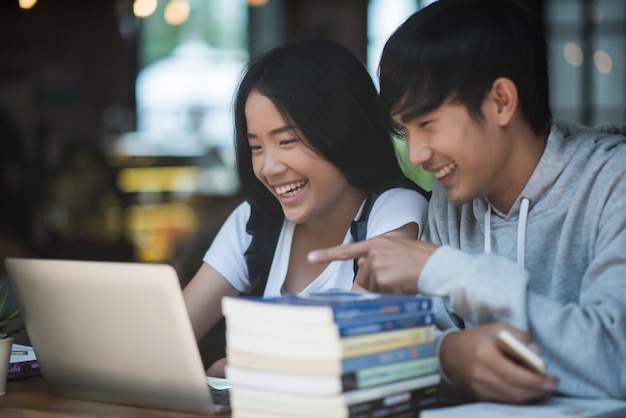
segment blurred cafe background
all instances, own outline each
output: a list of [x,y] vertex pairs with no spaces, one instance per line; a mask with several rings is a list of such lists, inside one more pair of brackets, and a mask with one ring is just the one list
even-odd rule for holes
[[[169,263],[177,269],[183,286],[201,264],[201,258],[224,219],[242,199],[235,170],[232,140],[231,100],[238,79],[247,61],[263,50],[302,37],[321,36],[333,39],[350,48],[376,75],[376,66],[384,41],[405,18],[431,1],[403,0],[0,0],[0,259],[13,256]],[[550,48],[551,93],[555,117],[595,125],[626,120],[626,3],[622,0],[526,0],[543,21]]]

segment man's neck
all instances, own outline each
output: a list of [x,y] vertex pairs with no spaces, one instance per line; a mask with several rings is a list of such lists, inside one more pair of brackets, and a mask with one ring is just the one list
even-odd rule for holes
[[499,195],[489,196],[491,203],[495,208],[503,213],[508,213],[522,191],[525,187],[540,161],[546,146],[549,132],[538,135],[533,132],[527,124],[520,123],[508,128],[511,133],[507,139],[514,141],[513,151],[510,157],[510,163],[507,168],[506,173],[503,173],[502,179],[507,182],[501,189]]

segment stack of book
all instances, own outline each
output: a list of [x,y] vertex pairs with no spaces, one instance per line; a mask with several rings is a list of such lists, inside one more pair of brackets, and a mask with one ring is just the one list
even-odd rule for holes
[[231,385],[231,404],[234,418],[261,417],[419,417],[419,411],[435,405],[437,401],[437,388],[440,381],[434,339],[432,301],[429,297],[355,292],[329,292],[272,298],[246,297],[224,298],[222,305],[226,323],[228,365],[225,374]]
[[39,366],[34,350],[31,346],[23,345],[13,343],[11,352],[7,378],[9,380],[13,380],[28,377],[40,376],[41,372]]

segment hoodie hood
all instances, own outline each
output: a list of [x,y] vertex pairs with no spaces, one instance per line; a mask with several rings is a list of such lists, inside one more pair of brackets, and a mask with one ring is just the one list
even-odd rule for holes
[[[484,253],[491,253],[491,222],[492,214],[506,221],[518,221],[517,235],[517,263],[524,267],[526,240],[526,228],[529,211],[538,203],[546,199],[553,201],[556,195],[550,192],[560,175],[568,168],[580,165],[581,161],[572,161],[573,156],[578,155],[578,148],[589,146],[605,137],[617,134],[626,135],[626,123],[620,124],[603,125],[595,129],[564,121],[558,121],[552,124],[545,149],[539,162],[528,182],[507,214],[503,213],[494,208],[486,198],[475,199],[473,203],[473,211],[477,221],[482,218],[484,225]],[[590,135],[589,142],[571,141],[566,138],[579,135]],[[558,204],[558,193],[557,199],[553,204]],[[599,131],[606,135],[598,135]]]
[[[558,123],[552,125],[550,133],[543,153],[537,166],[526,185],[508,212],[504,213],[493,207],[487,198],[476,199],[473,203],[475,215],[478,219],[482,215],[484,226],[484,253],[491,253],[491,218],[493,214],[506,221],[518,221],[517,236],[516,260],[519,265],[524,266],[526,247],[526,227],[529,212],[534,203],[539,201],[545,195],[564,168],[570,161],[576,150],[576,147],[568,147],[565,139],[565,134]],[[563,127],[570,135],[577,126],[564,122]],[[577,127],[582,131],[584,127]]]

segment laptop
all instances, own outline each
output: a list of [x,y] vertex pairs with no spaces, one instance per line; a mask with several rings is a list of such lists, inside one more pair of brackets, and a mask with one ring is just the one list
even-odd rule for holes
[[180,283],[173,267],[162,264],[13,258],[6,258],[5,266],[44,379],[60,396],[211,415],[230,410],[227,402],[219,404],[213,400],[181,291]]

